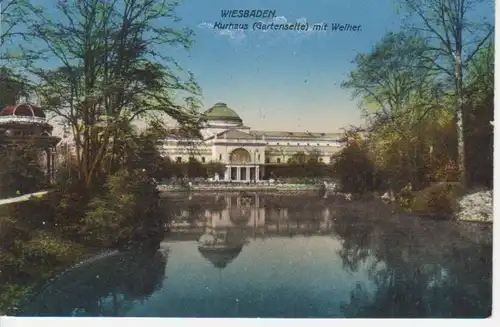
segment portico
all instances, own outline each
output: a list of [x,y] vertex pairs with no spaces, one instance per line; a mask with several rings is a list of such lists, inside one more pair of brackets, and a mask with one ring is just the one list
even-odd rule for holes
[[226,171],[224,180],[228,181],[243,182],[256,182],[260,180],[260,171],[259,167],[260,163],[257,156],[258,150],[258,144],[252,144],[254,154],[253,158],[249,151],[247,149],[240,147],[231,150],[226,145],[226,149],[230,150],[229,154],[229,159],[226,165]]
[[224,178],[225,181],[248,182],[256,182],[260,180],[260,170],[258,165],[232,165],[230,164],[226,166],[226,172]]

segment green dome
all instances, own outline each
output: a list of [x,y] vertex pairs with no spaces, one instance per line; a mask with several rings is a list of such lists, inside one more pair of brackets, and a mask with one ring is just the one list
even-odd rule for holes
[[231,121],[242,122],[242,121],[238,114],[233,110],[227,107],[228,106],[224,103],[216,103],[213,107],[206,111],[204,115],[206,120],[211,121],[217,120],[222,121]]

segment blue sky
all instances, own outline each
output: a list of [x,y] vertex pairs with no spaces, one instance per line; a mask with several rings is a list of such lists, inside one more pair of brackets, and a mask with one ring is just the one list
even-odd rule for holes
[[[357,125],[361,123],[357,100],[351,99],[351,93],[340,86],[354,66],[352,62],[357,53],[369,52],[386,32],[400,30],[403,18],[397,11],[398,0],[247,0],[243,1],[229,0],[182,0],[177,12],[182,20],[180,24],[195,30],[194,45],[189,52],[166,48],[180,63],[183,67],[194,74],[203,92],[203,111],[217,102],[225,102],[240,115],[246,125],[254,129],[320,132],[334,132],[351,124]],[[306,22],[312,25],[316,23],[361,25],[361,32],[311,31],[307,32],[291,31],[223,31],[212,28],[214,23],[245,23],[251,25],[260,19],[252,18],[221,18],[221,9],[268,9],[276,11],[275,22]],[[44,5],[48,9],[53,7],[54,0],[31,0]],[[490,8],[488,12],[482,11],[477,14],[492,15]]]
[[[356,101],[351,100],[349,91],[341,89],[340,84],[353,67],[351,63],[356,53],[368,51],[386,32],[400,28],[401,19],[396,12],[396,6],[392,0],[289,0],[252,0],[242,1],[220,0],[188,0],[182,2],[178,12],[184,24],[196,31],[195,44],[188,57],[179,58],[180,62],[194,73],[203,91],[205,109],[217,102],[224,102],[239,113],[245,123],[254,129],[334,132],[347,125],[360,123]],[[221,19],[221,9],[275,9],[279,21],[295,22],[299,20],[311,23],[346,23],[362,25],[362,32],[316,32],[276,31],[262,32],[249,30],[243,33],[221,33],[211,27],[216,22],[252,23],[258,20],[254,18]]]

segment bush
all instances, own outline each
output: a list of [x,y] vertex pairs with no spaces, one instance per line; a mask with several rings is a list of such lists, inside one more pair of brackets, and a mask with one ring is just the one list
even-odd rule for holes
[[376,190],[380,181],[379,174],[373,162],[369,157],[367,151],[362,145],[353,142],[349,144],[338,153],[335,157],[335,161],[332,168],[334,178],[339,181],[342,191],[348,193],[362,193]]
[[[27,221],[29,214],[23,215],[36,207],[28,201],[18,205],[24,205],[26,209],[15,208],[1,214],[0,221],[0,239],[2,246],[0,250],[0,314],[7,313],[20,303],[35,288],[57,271],[77,260],[86,250],[83,246],[55,235],[43,221],[36,222],[40,225],[37,229],[35,223]],[[43,210],[38,210],[41,215]]]
[[0,152],[0,162],[2,169],[0,172],[0,197],[12,197],[35,192],[47,187],[47,182],[44,170],[40,164],[39,159],[40,151],[34,147],[30,146],[15,148],[8,153]]
[[120,247],[130,243],[162,239],[164,235],[164,226],[167,218],[159,205],[159,195],[155,181],[141,170],[121,170],[109,178],[105,188],[105,192],[95,197],[90,201],[88,211],[83,220],[84,225],[83,232],[88,242],[106,247]]
[[459,183],[437,183],[439,184],[434,184],[420,191],[416,194],[410,209],[414,212],[431,216],[442,219],[449,219],[454,218],[455,213],[457,213],[459,209],[458,202],[459,198],[465,195],[466,191]]

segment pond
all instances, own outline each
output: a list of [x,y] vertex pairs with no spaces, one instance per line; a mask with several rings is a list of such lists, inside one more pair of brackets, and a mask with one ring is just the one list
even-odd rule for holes
[[179,196],[166,200],[165,207],[174,217],[168,238],[160,244],[159,249],[143,253],[135,252],[110,253],[87,261],[48,283],[44,289],[21,308],[18,315],[56,316],[209,317],[333,318],[338,317],[486,317],[491,314],[492,292],[492,242],[469,236],[465,227],[457,223],[381,216],[374,211],[355,215],[344,202],[313,196],[232,194]]

